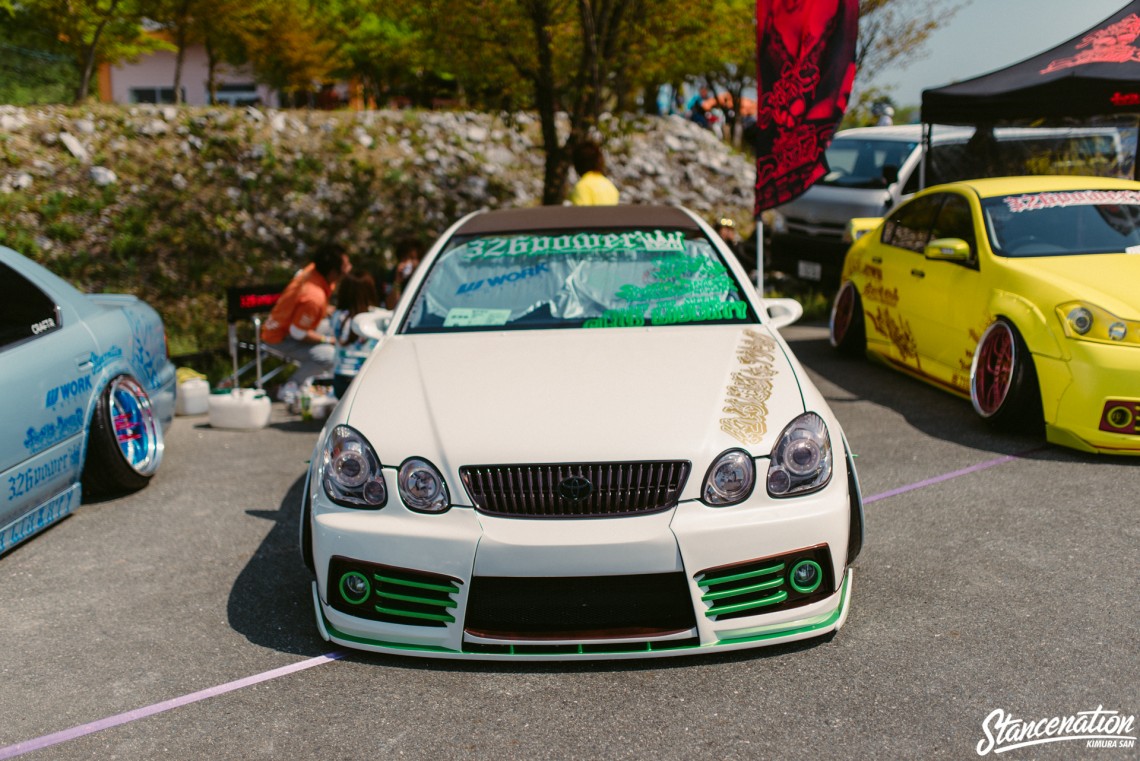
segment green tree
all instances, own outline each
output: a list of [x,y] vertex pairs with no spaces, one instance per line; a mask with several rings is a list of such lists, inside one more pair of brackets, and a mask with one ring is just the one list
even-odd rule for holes
[[73,58],[61,44],[56,33],[45,25],[38,15],[23,7],[13,8],[0,6],[0,103],[20,104],[55,103],[70,100],[73,96],[78,76]]
[[245,52],[259,80],[279,91],[292,94],[294,102],[330,77],[332,73],[345,68],[339,53],[334,23],[318,4],[310,4],[309,0],[274,0],[270,2],[254,3],[237,15],[238,29]]
[[142,23],[146,10],[141,0],[28,0],[19,4],[30,12],[38,15],[45,25],[56,33],[62,46],[75,61],[79,79],[75,89],[75,100],[79,103],[88,97],[92,78],[99,64],[113,64],[170,46],[155,37],[145,34]]
[[[565,195],[570,156],[575,145],[593,133],[603,112],[631,107],[634,93],[640,93],[649,80],[646,51],[663,49],[659,41],[698,31],[690,25],[670,25],[677,17],[690,18],[696,11],[680,0],[494,0],[426,0],[424,17],[435,20],[427,33],[434,50],[448,53],[451,70],[467,92],[500,92],[509,97],[517,96],[538,113],[545,154],[543,203],[558,204]],[[558,113],[568,116],[569,131],[564,139],[559,134]]]
[[431,53],[425,45],[423,29],[430,25],[431,20],[422,17],[423,10],[418,3],[405,0],[394,0],[381,4],[368,0],[337,0],[325,4],[324,8],[337,39],[341,40],[340,51],[344,75],[359,80],[367,100],[383,103],[391,92],[414,92],[426,73],[435,69],[428,60]]

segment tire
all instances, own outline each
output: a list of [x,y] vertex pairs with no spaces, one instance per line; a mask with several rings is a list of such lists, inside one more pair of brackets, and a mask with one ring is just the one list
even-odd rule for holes
[[847,281],[840,288],[833,303],[830,319],[830,332],[829,336],[831,345],[840,352],[852,356],[863,356],[866,351],[865,319],[860,296],[852,281]]
[[299,530],[300,536],[300,550],[303,562],[310,572],[315,575],[315,565],[313,553],[311,517],[311,505],[308,486],[308,479],[305,483],[305,492],[302,505]]
[[1043,427],[1043,419],[1040,389],[1032,357],[1017,328],[1007,319],[999,317],[982,335],[975,350],[970,370],[970,397],[976,413],[995,427],[1023,432],[1028,429],[1038,433]]
[[95,407],[88,436],[88,450],[82,478],[84,492],[95,495],[125,494],[144,488],[158,468],[164,447],[162,431],[154,414],[149,397],[141,385],[131,376],[121,375],[114,378],[102,391]]

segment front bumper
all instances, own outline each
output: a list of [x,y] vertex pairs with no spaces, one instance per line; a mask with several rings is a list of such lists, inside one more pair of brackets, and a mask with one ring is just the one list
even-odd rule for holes
[[[440,515],[421,515],[405,510],[391,490],[394,503],[378,511],[349,511],[324,504],[322,494],[314,493],[313,544],[317,576],[312,590],[318,628],[327,640],[358,649],[395,654],[486,660],[618,659],[718,652],[796,641],[836,631],[845,622],[851,590],[851,572],[847,565],[853,510],[842,469],[824,491],[803,497],[775,501],[762,492],[734,508],[711,508],[690,500],[659,514],[607,519],[546,520],[491,517],[461,506]],[[357,615],[338,593],[345,570],[361,571],[376,588],[396,589],[398,594],[363,593]],[[822,580],[817,590],[792,585],[791,570],[806,558],[819,566]],[[609,597],[599,605],[608,624],[597,626],[592,596],[599,588]],[[561,614],[560,606],[568,609],[566,627],[530,623]],[[645,621],[637,620],[640,610],[654,611]],[[504,611],[513,611],[501,622],[494,617]]]
[[1113,430],[1103,430],[1106,407],[1120,403],[1133,409],[1140,407],[1140,349],[1128,346],[1113,346],[1083,341],[1067,340],[1070,359],[1064,360],[1035,356],[1042,387],[1042,398],[1045,411],[1047,437],[1050,442],[1088,452],[1140,456],[1140,423],[1136,422]]

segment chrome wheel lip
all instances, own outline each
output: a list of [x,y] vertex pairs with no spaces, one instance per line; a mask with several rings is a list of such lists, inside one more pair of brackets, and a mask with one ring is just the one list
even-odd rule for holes
[[157,422],[148,395],[138,382],[127,376],[121,376],[112,381],[109,394],[109,409],[110,421],[117,445],[125,463],[140,476],[151,476],[157,471],[163,448]]
[[[996,320],[984,331],[977,345],[971,362],[970,379],[970,399],[975,410],[982,418],[990,418],[998,412],[1008,397],[1013,379],[1013,371],[1018,360],[1013,331],[1009,324],[1001,320]],[[986,363],[990,358],[991,350],[987,350],[987,344],[991,339],[992,334],[999,331],[1004,333],[1004,339],[1008,345],[1006,370],[997,403],[992,405],[992,409],[986,409],[979,388],[979,381],[985,385],[984,391],[989,391],[994,380],[989,377],[990,370]],[[1003,340],[998,337],[992,340]]]

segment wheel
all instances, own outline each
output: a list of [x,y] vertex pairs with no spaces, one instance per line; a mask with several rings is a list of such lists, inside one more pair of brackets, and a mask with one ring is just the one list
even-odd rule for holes
[[1040,392],[1034,365],[1027,346],[1014,325],[1004,318],[998,318],[983,334],[974,353],[970,376],[970,395],[975,410],[980,416],[996,426],[1010,428],[1014,426],[1040,428],[1043,422]]
[[307,479],[300,518],[300,549],[303,562],[310,572],[315,574],[315,564],[313,556],[311,516],[310,515],[311,505]]
[[864,355],[866,349],[865,320],[860,297],[853,283],[848,281],[841,286],[833,304],[830,320],[830,342],[833,347],[845,354],[856,356]]
[[83,473],[83,489],[90,494],[111,494],[137,491],[146,485],[157,470],[163,451],[162,431],[154,415],[149,397],[141,385],[133,377],[122,375],[113,379],[102,391],[95,407],[88,438],[88,451]]

